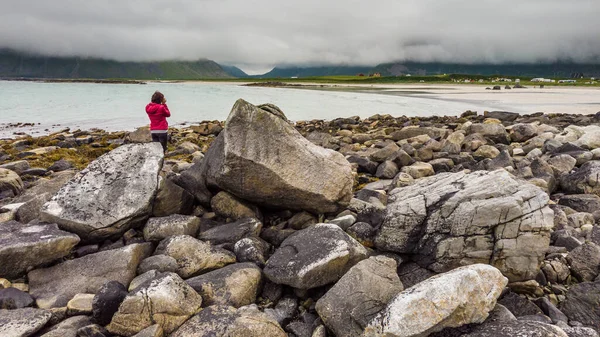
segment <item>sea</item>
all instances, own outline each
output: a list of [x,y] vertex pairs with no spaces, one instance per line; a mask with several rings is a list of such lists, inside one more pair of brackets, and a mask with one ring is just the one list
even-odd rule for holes
[[222,83],[200,82],[169,83],[151,82],[144,84],[70,83],[53,83],[22,81],[0,81],[0,138],[13,138],[26,134],[37,136],[68,128],[86,130],[95,128],[110,131],[129,131],[149,124],[145,108],[155,90],[160,90],[165,96],[172,115],[168,122],[174,127],[196,124],[206,120],[225,120],[236,100],[241,98],[253,104],[271,103],[277,105],[291,121],[320,119],[329,120],[341,117],[359,116],[364,118],[377,114],[389,114],[395,116],[459,115],[465,111],[503,110],[508,107],[493,101],[463,101],[424,95],[398,94],[375,90],[367,92],[358,91],[312,90],[305,89],[243,86],[238,83]]

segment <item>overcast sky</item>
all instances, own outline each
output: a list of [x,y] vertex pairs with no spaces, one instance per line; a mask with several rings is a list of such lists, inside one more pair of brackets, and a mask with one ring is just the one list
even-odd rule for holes
[[251,73],[261,73],[277,65],[320,65],[329,64],[374,65],[384,62],[408,60],[421,61],[447,61],[464,63],[485,62],[495,63],[570,60],[581,62],[598,61],[600,54],[600,0],[363,0],[97,0],[0,0],[0,46],[46,54],[64,56],[90,56],[121,60],[199,59],[208,58],[224,64],[233,64]]

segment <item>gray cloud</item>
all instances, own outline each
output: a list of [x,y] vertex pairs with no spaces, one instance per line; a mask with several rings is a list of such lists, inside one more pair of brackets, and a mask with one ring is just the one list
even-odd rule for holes
[[380,0],[376,1],[270,0],[245,1],[235,0],[108,0],[99,1],[61,0],[46,1],[31,0],[0,0],[3,11],[0,23],[0,46],[58,56],[90,56],[121,60],[197,59],[205,57],[221,63],[238,65],[247,70],[264,70],[275,65],[313,65],[336,64],[369,65],[399,60],[459,62],[464,63],[489,62],[493,63],[568,60],[580,62],[598,62],[600,55],[599,22],[600,2],[596,0],[565,1],[561,0]]

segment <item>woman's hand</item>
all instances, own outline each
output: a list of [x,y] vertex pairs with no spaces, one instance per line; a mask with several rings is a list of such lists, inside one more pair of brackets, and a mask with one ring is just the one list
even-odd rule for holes
[[167,101],[166,98],[163,97],[162,100],[162,104],[166,104]]

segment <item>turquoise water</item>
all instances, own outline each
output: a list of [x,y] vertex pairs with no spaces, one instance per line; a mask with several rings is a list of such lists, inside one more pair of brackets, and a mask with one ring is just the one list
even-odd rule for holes
[[[68,127],[75,129],[101,128],[109,131],[130,130],[149,124],[144,109],[154,91],[159,90],[165,94],[172,114],[169,122],[171,126],[196,123],[206,120],[225,120],[236,100],[242,98],[254,104],[273,103],[280,107],[290,120],[331,119],[358,115],[364,118],[376,114],[388,114],[399,116],[457,115],[467,110],[482,110],[498,108],[486,106],[485,102],[477,104],[411,96],[396,96],[379,94],[255,87],[247,87],[236,84],[216,83],[149,83],[144,85],[126,84],[55,83],[0,81],[0,138],[15,137],[14,132],[23,132],[36,136]],[[35,123],[34,127],[7,128],[8,123]]]

